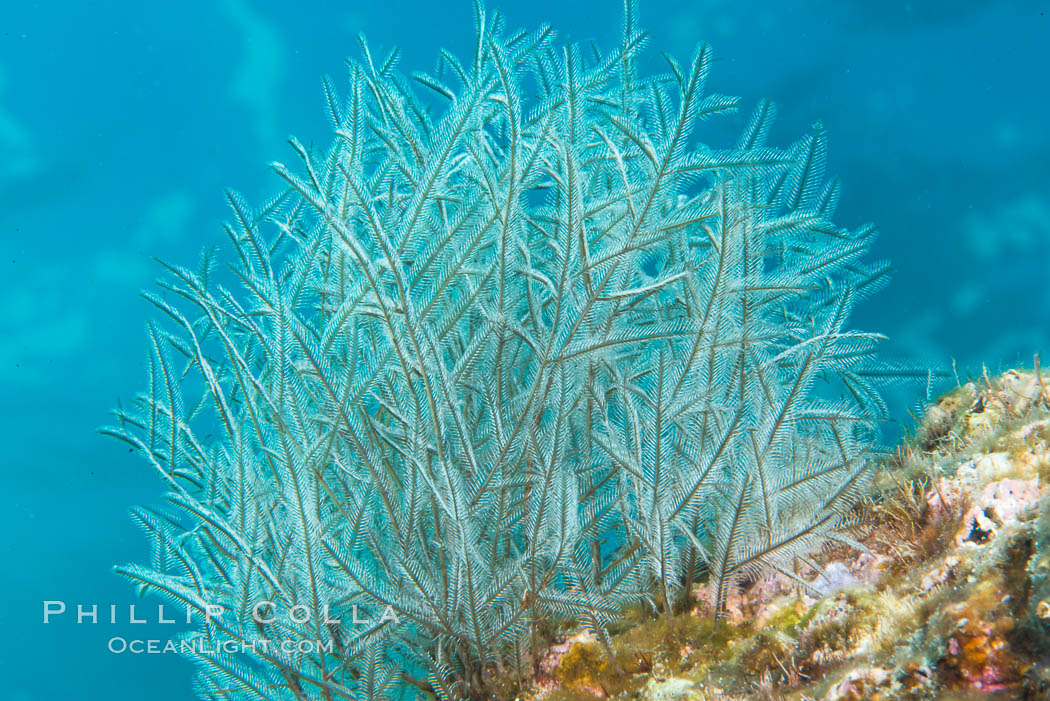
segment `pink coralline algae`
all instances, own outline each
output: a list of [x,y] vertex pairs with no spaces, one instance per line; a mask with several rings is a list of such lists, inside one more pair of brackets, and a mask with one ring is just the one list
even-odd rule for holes
[[1040,493],[1038,480],[1003,479],[985,486],[976,497],[965,515],[962,526],[956,536],[956,544],[961,546],[965,542],[983,543],[1005,524],[1016,519],[1024,510],[1038,501]]

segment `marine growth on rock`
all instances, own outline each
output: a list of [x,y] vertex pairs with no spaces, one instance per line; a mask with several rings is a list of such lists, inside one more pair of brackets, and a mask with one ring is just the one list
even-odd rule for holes
[[[732,587],[770,571],[808,588],[798,573],[813,552],[833,543],[850,545],[851,509],[866,492],[883,406],[878,387],[893,373],[877,362],[879,336],[847,326],[853,304],[880,287],[886,266],[864,262],[875,229],[847,230],[831,222],[839,186],[825,174],[825,132],[820,125],[787,147],[766,144],[775,106],[760,100],[734,144],[706,144],[703,123],[738,111],[739,100],[706,90],[714,51],[702,44],[686,62],[649,56],[629,5],[621,42],[606,52],[557,39],[551,30],[508,31],[499,16],[478,10],[474,50],[463,58],[443,51],[433,73],[402,73],[395,54],[380,59],[363,40],[344,87],[324,81],[325,107],[335,136],[327,148],[309,149],[293,140],[296,165],[273,164],[285,190],[255,209],[230,192],[233,220],[225,248],[191,268],[173,264],[151,298],[161,316],[150,328],[147,388],[108,431],[134,446],[168,485],[163,505],[133,512],[155,548],[153,562],[117,568],[143,589],[202,612],[190,635],[200,697],[230,699],[382,699],[420,691],[443,699],[511,697],[540,667],[555,628],[569,620],[590,630],[612,665],[608,623],[632,606],[673,626],[675,608],[690,600],[694,582],[708,582],[711,615],[722,616]],[[258,602],[301,615],[259,621]]]

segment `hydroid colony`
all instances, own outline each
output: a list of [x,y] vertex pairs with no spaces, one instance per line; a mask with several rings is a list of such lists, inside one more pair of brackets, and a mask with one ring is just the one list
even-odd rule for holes
[[[628,7],[622,43],[609,52],[556,40],[551,31],[507,32],[500,19],[478,10],[476,44],[465,61],[443,51],[434,75],[400,73],[395,54],[379,62],[363,40],[342,95],[326,80],[325,98],[336,137],[326,150],[312,151],[293,141],[298,165],[273,165],[288,189],[259,210],[230,194],[236,224],[229,227],[231,283],[220,284],[210,255],[196,271],[175,266],[152,299],[165,319],[150,328],[149,386],[111,432],[136,447],[168,483],[165,505],[134,512],[156,549],[152,564],[118,568],[148,591],[199,608],[218,603],[228,610],[191,634],[208,641],[321,640],[328,651],[294,652],[268,646],[247,654],[197,653],[197,689],[202,698],[394,699],[415,685],[444,698],[488,698],[529,677],[552,623],[572,618],[602,635],[609,618],[637,601],[667,617],[696,581],[708,581],[717,611],[734,583],[771,571],[795,579],[808,554],[830,543],[849,542],[850,509],[864,492],[882,404],[876,386],[888,373],[875,363],[879,336],[848,329],[851,307],[881,282],[885,266],[862,262],[874,229],[847,231],[831,223],[839,187],[825,176],[825,134],[819,126],[786,149],[765,144],[775,107],[761,101],[732,149],[711,148],[700,141],[701,122],[737,110],[738,100],[705,91],[712,51],[701,45],[686,64],[667,57],[664,73],[642,75],[635,64],[645,41]],[[313,611],[308,621],[254,622],[250,609],[260,600]],[[397,615],[352,626],[353,606]]]

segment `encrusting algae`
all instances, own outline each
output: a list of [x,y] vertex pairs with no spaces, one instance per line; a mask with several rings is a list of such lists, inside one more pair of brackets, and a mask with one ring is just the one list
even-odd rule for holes
[[811,586],[766,577],[729,596],[725,618],[715,621],[705,589],[696,588],[690,608],[672,618],[640,622],[629,614],[611,639],[612,658],[596,638],[583,631],[563,637],[542,662],[531,693],[520,698],[536,701],[583,701],[589,699],[766,699],[840,701],[996,698],[1050,700],[1050,459],[1050,390],[1037,363],[1035,371],[1014,370],[957,387],[928,409],[916,433],[887,461],[876,482],[875,495],[859,507],[865,551],[858,555],[843,548],[829,550],[800,573]]

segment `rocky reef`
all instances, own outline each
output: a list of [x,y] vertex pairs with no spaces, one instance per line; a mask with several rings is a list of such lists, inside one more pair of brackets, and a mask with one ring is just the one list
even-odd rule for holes
[[767,699],[841,701],[916,699],[1050,699],[1050,388],[1037,362],[1034,370],[1014,370],[961,384],[927,409],[916,430],[881,466],[874,495],[858,508],[858,540],[863,550],[831,549],[797,567],[797,579],[767,578],[747,583],[728,598],[725,616],[716,621],[705,589],[698,588],[673,619],[647,620],[634,611],[618,623],[608,646],[585,632],[565,630],[539,665],[533,689],[521,698],[567,701],[602,698],[672,701],[691,699]]

